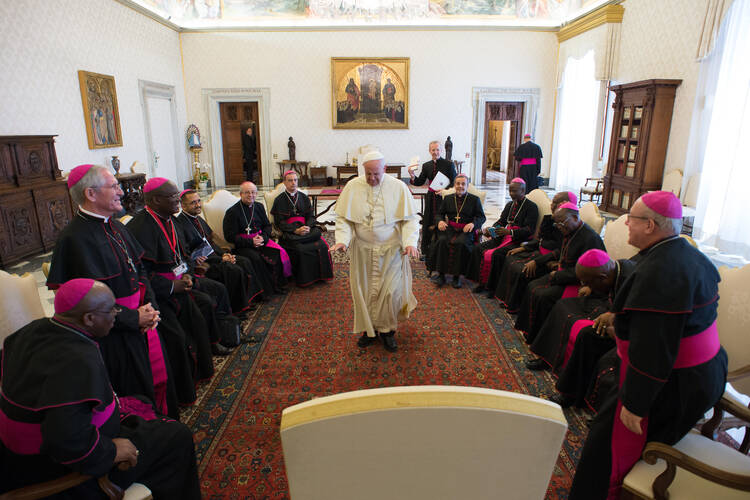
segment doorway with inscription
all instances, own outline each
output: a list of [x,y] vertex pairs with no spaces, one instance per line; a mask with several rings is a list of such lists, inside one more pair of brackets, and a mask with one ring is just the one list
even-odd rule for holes
[[[515,149],[521,142],[521,133],[523,129],[523,120],[524,102],[485,102],[485,132],[482,163],[481,180],[483,184],[488,182],[487,170],[505,173],[505,182],[509,183],[512,178],[516,176],[514,156]],[[489,177],[498,179],[498,175],[492,175]]]
[[225,185],[237,185],[247,180],[251,180],[258,185],[263,184],[261,162],[260,134],[258,116],[258,102],[220,102],[220,120],[223,150]]

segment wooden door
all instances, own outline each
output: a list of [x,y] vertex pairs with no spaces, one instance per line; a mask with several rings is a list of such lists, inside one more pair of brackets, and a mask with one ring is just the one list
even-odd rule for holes
[[262,184],[262,166],[260,146],[260,131],[258,125],[258,102],[226,102],[220,104],[220,112],[223,148],[225,181],[225,185],[237,185],[247,180],[243,168],[243,155],[242,136],[246,131],[245,126],[249,124],[253,126],[256,145],[256,164],[258,173],[257,184]]
[[509,156],[509,164],[506,170],[506,182],[509,182],[515,175],[514,163],[512,159],[516,148],[520,143],[521,139],[521,132],[523,129],[523,116],[524,102],[487,102],[485,109],[485,134],[484,141],[481,180],[482,184],[486,183],[487,157],[489,122],[493,120],[510,121],[511,132],[510,133]]

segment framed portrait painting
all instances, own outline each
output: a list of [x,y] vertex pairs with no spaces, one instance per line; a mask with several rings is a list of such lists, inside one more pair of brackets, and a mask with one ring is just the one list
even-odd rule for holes
[[106,75],[79,70],[78,74],[89,149],[108,148],[122,146],[122,137],[114,77]]
[[332,128],[337,129],[408,129],[409,92],[409,58],[331,58],[332,100]]

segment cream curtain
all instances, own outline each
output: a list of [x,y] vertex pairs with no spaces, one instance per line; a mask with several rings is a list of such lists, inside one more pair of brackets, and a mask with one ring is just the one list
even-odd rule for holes
[[696,57],[700,61],[710,55],[715,45],[716,39],[718,36],[723,17],[732,4],[733,0],[707,0],[706,11],[699,40]]

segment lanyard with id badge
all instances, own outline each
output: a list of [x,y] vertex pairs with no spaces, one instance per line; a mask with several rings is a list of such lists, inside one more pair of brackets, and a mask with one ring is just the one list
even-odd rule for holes
[[171,226],[172,239],[171,240],[166,229],[158,216],[147,206],[146,209],[159,226],[168,244],[174,255],[175,266],[170,270],[175,276],[178,279],[188,271],[188,267],[181,257],[178,250],[178,241],[173,221],[170,218],[169,223]]

